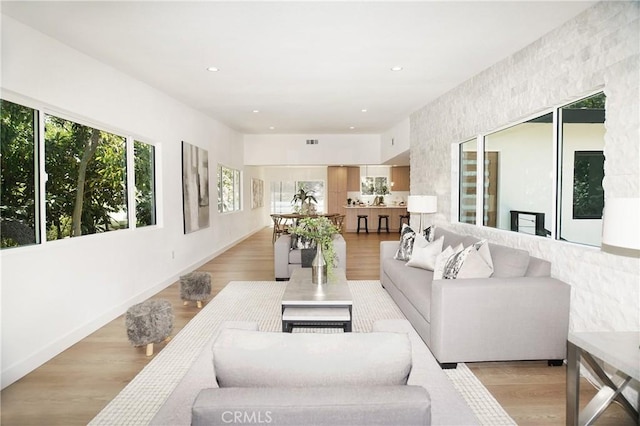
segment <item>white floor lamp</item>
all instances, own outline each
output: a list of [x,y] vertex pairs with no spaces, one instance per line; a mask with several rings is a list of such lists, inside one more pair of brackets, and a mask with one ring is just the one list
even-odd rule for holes
[[409,195],[407,202],[407,211],[410,213],[416,213],[420,214],[420,224],[418,232],[422,232],[422,218],[423,214],[436,213],[437,211],[437,197],[429,195]]

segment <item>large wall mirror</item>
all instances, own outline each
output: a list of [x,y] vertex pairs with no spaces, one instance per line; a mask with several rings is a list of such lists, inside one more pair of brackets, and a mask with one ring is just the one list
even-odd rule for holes
[[553,133],[552,112],[542,116],[484,136],[484,158],[485,162],[484,179],[484,215],[483,224],[490,227],[527,233],[545,235],[550,234],[553,200],[551,196],[553,192]]
[[460,153],[459,157],[460,161],[459,168],[460,172],[459,187],[459,222],[472,224],[476,223],[476,199],[477,187],[476,183],[477,177],[477,146],[476,139],[472,139],[460,144]]
[[[462,223],[478,223],[476,197],[477,180],[482,182],[482,225],[490,227],[595,246],[600,246],[604,200],[602,184],[604,173],[605,96],[602,92],[556,108],[550,112],[521,123],[484,135],[482,152],[478,152],[475,139],[460,143],[459,204],[458,220]],[[478,167],[478,158],[482,158],[482,168]]]
[[601,93],[563,107],[559,109],[559,121],[561,125],[561,197],[559,231],[560,239],[578,243],[599,246],[601,242],[602,222],[602,213],[604,206],[604,191],[602,185],[604,174],[605,94]]

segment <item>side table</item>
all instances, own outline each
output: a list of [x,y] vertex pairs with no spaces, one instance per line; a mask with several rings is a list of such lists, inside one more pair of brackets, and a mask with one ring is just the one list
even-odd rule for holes
[[[568,365],[566,383],[566,425],[590,425],[601,415],[611,402],[618,401],[637,423],[639,419],[639,413],[622,394],[622,391],[632,379],[640,380],[640,332],[579,332],[569,333],[567,345],[567,361]],[[580,363],[581,358],[585,361],[602,383],[602,387],[580,414],[579,406]],[[618,374],[623,378],[622,383],[616,385],[604,371],[596,359],[600,360],[618,370]]]

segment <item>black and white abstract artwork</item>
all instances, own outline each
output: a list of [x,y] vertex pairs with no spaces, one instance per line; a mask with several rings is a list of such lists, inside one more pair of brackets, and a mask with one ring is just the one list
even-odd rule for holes
[[187,234],[205,228],[209,227],[209,179],[208,156],[207,150],[198,147],[182,141],[182,170],[183,192],[184,234]]

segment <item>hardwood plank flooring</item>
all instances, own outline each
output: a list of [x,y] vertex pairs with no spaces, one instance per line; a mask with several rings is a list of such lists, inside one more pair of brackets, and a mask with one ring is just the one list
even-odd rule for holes
[[[145,357],[145,348],[134,348],[127,342],[123,315],[95,332],[7,388],[0,393],[0,422],[3,426],[18,425],[82,425],[88,423],[153,357]],[[565,407],[565,367],[547,367],[545,362],[510,362],[506,363],[469,363],[470,368],[513,418],[521,425],[564,425]],[[198,269],[212,273],[212,294],[216,294],[231,280],[273,280],[274,272],[271,228],[266,228],[241,242]],[[373,233],[367,234],[347,233],[347,278],[352,280],[379,279],[379,240],[398,240],[398,233]],[[178,283],[174,283],[153,298],[166,298],[172,302],[175,316],[173,336],[199,311],[193,302],[185,307],[179,297]],[[634,421],[618,406],[610,407],[596,424],[604,425],[632,425]],[[583,380],[582,385],[582,406],[595,392],[592,386]],[[164,344],[156,345],[155,353],[162,351]]]

